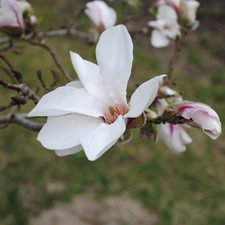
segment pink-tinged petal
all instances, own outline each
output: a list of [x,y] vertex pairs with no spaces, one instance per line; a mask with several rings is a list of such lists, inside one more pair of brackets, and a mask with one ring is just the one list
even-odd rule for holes
[[80,139],[81,145],[82,145],[86,155],[89,160],[93,161],[97,159],[115,144],[124,132],[125,132],[126,126],[122,116],[119,116],[117,120],[113,123],[109,125],[104,123],[100,124],[97,128],[93,130],[82,138]]
[[[13,21],[11,25],[11,26],[18,26],[22,28],[23,26],[22,12],[17,1],[15,0],[2,0],[1,3],[1,7],[3,14],[7,17],[13,19],[10,21]],[[9,25],[10,27],[10,24],[8,24]]]
[[192,142],[192,140],[185,130],[184,130],[182,126],[178,125],[168,124],[161,124],[157,126],[157,141],[162,140],[170,150],[176,153],[180,153],[186,150],[186,144],[188,144]]
[[197,128],[201,128],[205,133],[213,139],[215,139],[219,137],[221,133],[221,123],[218,114],[209,106],[201,103],[187,102],[183,101],[185,102],[178,103],[173,106],[174,107],[178,110],[178,112],[182,117],[187,119],[183,122],[189,125]]
[[157,30],[153,30],[151,36],[151,43],[153,47],[158,48],[164,47],[168,46],[170,42],[169,38],[168,38],[163,34],[159,31]]
[[36,106],[36,107],[27,115],[31,117],[38,116],[55,116],[62,115],[70,113],[78,113],[95,117],[103,116],[105,111],[107,107],[96,99],[83,89],[79,89],[68,86],[63,86],[65,87],[60,87],[53,91],[43,96]]
[[148,108],[150,105],[155,99],[158,92],[158,87],[159,89],[160,82],[162,82],[163,77],[167,76],[165,75],[161,75],[156,77],[155,77],[144,83],[138,87],[131,97],[130,104],[129,102],[130,108],[129,112],[123,117],[125,117],[134,118],[140,116],[146,108]]
[[199,127],[203,129],[204,133],[211,137],[213,139],[214,139],[218,138],[221,133],[221,126],[220,121],[219,121],[214,117],[210,116],[207,112],[202,111],[198,110],[200,111],[195,112],[193,116],[192,115],[192,119],[197,125],[198,123]]
[[37,140],[39,140],[44,147],[50,149],[55,150],[68,149],[80,145],[80,138],[86,135],[94,129],[99,126],[99,124],[103,122],[103,119],[80,115],[78,114],[72,114],[68,115],[53,117],[48,117],[48,120],[39,133]]
[[105,28],[108,28],[112,26],[116,23],[116,14],[115,10],[109,7],[108,7],[106,3],[102,1],[92,1],[94,2],[89,2],[86,4],[86,8],[85,12],[93,23],[96,25],[94,26],[98,26],[102,24],[103,24]]
[[178,0],[167,0],[167,1],[173,8],[176,12],[178,15],[179,12],[179,8],[180,0],[176,1]]
[[57,155],[58,156],[64,156],[74,154],[79,152],[84,149],[83,148],[81,145],[77,145],[77,146],[67,149],[57,150],[55,150],[55,152]]
[[119,24],[118,26],[108,29],[102,33],[96,48],[96,55],[99,67],[100,67],[100,73],[105,82],[106,88],[108,89],[110,97],[112,97],[115,102],[119,104],[126,104],[126,93],[127,83],[130,76],[133,58],[133,44],[130,36],[125,26]]
[[112,103],[109,97],[108,96],[108,92],[105,86],[105,82],[104,81],[100,75],[99,67],[95,64],[88,61],[82,59],[78,54],[71,52],[70,51],[71,60],[74,68],[80,80],[84,87],[89,93],[105,103],[106,104],[110,104]]

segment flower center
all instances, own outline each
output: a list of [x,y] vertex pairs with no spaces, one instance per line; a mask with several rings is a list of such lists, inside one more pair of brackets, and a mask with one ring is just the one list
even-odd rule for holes
[[105,122],[108,124],[113,124],[111,123],[115,122],[119,115],[125,116],[124,115],[128,112],[128,108],[125,106],[120,104],[116,104],[113,106],[109,106],[109,108],[105,115]]
[[164,29],[169,30],[172,28],[167,24],[166,23],[163,27]]

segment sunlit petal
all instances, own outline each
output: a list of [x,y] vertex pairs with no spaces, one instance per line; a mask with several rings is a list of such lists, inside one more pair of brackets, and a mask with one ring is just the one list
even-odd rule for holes
[[120,25],[106,30],[101,36],[98,43],[96,49],[96,55],[99,67],[100,67],[100,73],[105,82],[105,84],[109,92],[110,97],[112,97],[114,101],[120,104],[126,104],[126,93],[127,83],[130,76],[133,58],[133,46],[131,38],[127,30],[124,25]]
[[85,135],[87,134],[94,129],[102,122],[103,122],[101,118],[97,118],[86,116],[74,114],[70,114],[70,115],[59,116],[55,117],[48,117],[48,121],[47,122],[40,131],[37,139],[41,142],[43,146],[49,149],[56,150],[66,149],[71,148],[75,146],[80,145],[80,138]]

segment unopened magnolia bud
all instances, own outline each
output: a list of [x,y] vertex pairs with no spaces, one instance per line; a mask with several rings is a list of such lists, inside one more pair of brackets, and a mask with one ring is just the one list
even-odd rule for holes
[[191,0],[193,1],[180,0],[179,5],[179,18],[184,25],[189,28],[194,26],[196,22],[196,17],[197,9],[199,6],[200,5],[198,1]]

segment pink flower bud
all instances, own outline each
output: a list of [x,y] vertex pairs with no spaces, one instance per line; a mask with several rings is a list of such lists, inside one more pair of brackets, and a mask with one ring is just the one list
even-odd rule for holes
[[178,123],[184,123],[193,127],[199,128],[203,130],[203,132],[213,139],[215,139],[219,137],[221,133],[221,123],[217,113],[209,106],[202,103],[198,103],[185,101],[183,102],[174,104],[169,106],[170,107],[174,108],[177,112],[179,116],[179,120]]

